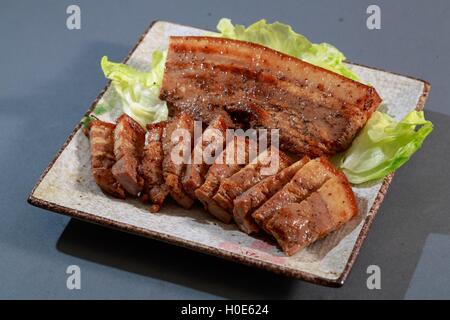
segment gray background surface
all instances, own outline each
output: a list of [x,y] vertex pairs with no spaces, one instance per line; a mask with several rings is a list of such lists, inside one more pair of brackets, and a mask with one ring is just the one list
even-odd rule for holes
[[[450,298],[449,277],[450,262],[444,253],[450,251],[449,179],[450,135],[449,80],[450,70],[449,1],[234,1],[230,0],[187,1],[0,1],[0,298],[306,298],[397,298],[412,297],[416,287],[428,298]],[[100,57],[106,54],[112,59],[121,61],[152,20],[165,20],[207,29],[214,29],[219,17],[231,17],[235,22],[248,24],[261,18],[284,21],[316,42],[326,41],[336,45],[352,61],[428,80],[432,85],[432,92],[427,104],[427,115],[435,124],[436,128],[423,147],[397,174],[345,286],[339,289],[325,288],[286,278],[153,241],[73,220],[32,207],[26,203],[27,195],[43,170],[106,82],[99,67]],[[367,5],[379,4],[382,11],[382,30],[370,31],[365,26]],[[66,29],[66,6],[77,3],[81,7],[82,29],[73,32]],[[66,287],[66,267],[72,264],[80,265],[82,273],[82,289],[70,291]],[[372,264],[380,265],[382,275],[382,290],[368,290],[366,286],[366,268]],[[430,233],[441,235],[435,237],[424,246]]]

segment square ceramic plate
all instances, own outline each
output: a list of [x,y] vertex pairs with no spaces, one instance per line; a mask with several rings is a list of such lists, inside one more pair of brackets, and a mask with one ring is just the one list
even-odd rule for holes
[[[356,186],[353,190],[358,200],[359,218],[351,221],[342,228],[291,257],[284,255],[274,243],[267,240],[249,236],[238,230],[236,226],[223,224],[211,217],[199,206],[187,211],[169,202],[160,213],[150,215],[146,206],[133,199],[122,201],[104,195],[96,185],[92,177],[90,167],[90,153],[88,140],[82,133],[81,126],[78,124],[61,149],[45,171],[31,193],[28,201],[33,205],[80,219],[144,236],[293,277],[320,284],[332,286],[339,286],[343,284],[352,266],[391,181],[392,175],[379,182]],[[363,80],[375,87],[388,107],[388,112],[398,120],[414,109],[422,109],[430,88],[429,84],[423,81],[364,66],[348,64]],[[167,48],[170,35],[203,35],[208,31],[166,22],[159,21],[151,24],[124,61],[128,64],[142,70],[149,70],[153,50]],[[91,106],[90,111],[98,104],[110,101],[115,95],[114,89],[108,84]],[[120,111],[120,106],[116,106],[110,113],[100,116],[103,120],[112,121]]]

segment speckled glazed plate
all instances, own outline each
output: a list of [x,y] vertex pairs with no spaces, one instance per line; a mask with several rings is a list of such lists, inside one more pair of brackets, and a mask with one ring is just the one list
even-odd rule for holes
[[[174,204],[165,205],[160,213],[150,214],[146,206],[133,199],[123,201],[106,196],[99,189],[92,178],[90,166],[90,153],[88,141],[78,124],[61,149],[45,171],[31,193],[28,201],[33,205],[80,219],[148,237],[289,276],[324,285],[339,286],[343,284],[353,264],[392,179],[392,175],[379,182],[356,186],[353,190],[358,199],[359,217],[348,223],[342,228],[291,257],[287,257],[275,244],[269,240],[252,237],[238,230],[236,226],[223,224],[213,218],[198,205],[190,210],[185,210]],[[399,120],[413,109],[422,109],[431,86],[423,81],[364,66],[349,64],[364,80],[375,87],[388,107],[388,113]],[[170,35],[202,35],[208,31],[161,21],[152,24],[139,40],[125,60],[128,65],[144,70],[149,69],[153,49],[166,49]],[[115,94],[109,83],[92,104],[88,112],[99,103],[108,102]],[[100,118],[107,121],[114,119],[120,111],[119,106]]]

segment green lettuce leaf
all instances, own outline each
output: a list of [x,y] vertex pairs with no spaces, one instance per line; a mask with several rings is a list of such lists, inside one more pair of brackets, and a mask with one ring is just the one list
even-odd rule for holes
[[304,36],[293,31],[290,26],[279,22],[269,24],[263,19],[247,27],[240,25],[233,25],[230,19],[222,18],[218,23],[217,28],[221,37],[232,39],[256,43],[273,49],[334,72],[356,81],[359,81],[358,76],[344,65],[345,55],[332,45],[326,43],[316,44],[312,43]]
[[143,126],[149,123],[157,122],[168,119],[168,110],[165,102],[159,99],[159,93],[164,71],[164,67],[167,54],[167,51],[154,51],[152,57],[151,71],[147,72],[142,72],[124,64],[112,62],[105,56],[101,59],[101,66],[106,78],[110,79],[121,100],[123,111],[138,122]]
[[412,155],[421,147],[424,140],[433,130],[433,124],[429,121],[425,120],[423,112],[413,111],[408,114],[403,120],[397,122],[387,114],[376,111],[369,120],[361,132],[353,142],[350,148],[342,154],[335,158],[335,162],[343,171],[351,183],[358,184],[372,180],[382,178],[398,169],[402,165],[409,160]]
[[102,98],[96,105],[92,113],[82,118],[81,122],[83,127],[83,128],[87,129],[88,128],[91,121],[95,119],[99,119],[96,116],[104,114],[112,110],[113,106],[104,102]]

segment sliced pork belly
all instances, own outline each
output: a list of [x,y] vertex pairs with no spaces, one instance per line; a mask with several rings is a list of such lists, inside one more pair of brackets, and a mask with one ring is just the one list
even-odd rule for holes
[[116,158],[116,162],[112,168],[112,172],[115,178],[130,195],[137,196],[142,189],[144,181],[137,171],[142,157],[142,153],[145,141],[145,131],[137,122],[127,115],[124,114],[117,119],[117,123],[114,132],[114,153]]
[[242,166],[238,165],[213,164],[209,169],[207,174],[205,180],[204,184],[199,188],[195,190],[195,195],[198,200],[202,203],[206,211],[210,213],[218,219],[226,223],[230,223],[232,219],[232,215],[227,211],[218,205],[212,198],[216,192],[219,186],[222,179],[230,176],[236,172],[239,171]]
[[119,183],[118,183],[111,170],[115,162],[114,147],[114,130],[116,126],[112,123],[108,123],[98,120],[93,120],[89,125],[89,136],[91,152],[91,165],[94,178],[98,186],[106,193],[121,199],[125,199],[125,191]]
[[[233,175],[235,173],[239,171],[249,161],[248,148],[248,144],[246,140],[243,141],[243,137],[235,136],[232,143],[233,143],[234,147],[230,148],[229,145],[225,149],[216,159],[214,164],[209,169],[205,178],[205,181],[201,187],[195,190],[195,194],[197,198],[203,205],[205,209],[218,219],[226,223],[230,223],[232,219],[232,214],[220,206],[213,198],[217,191],[222,180]],[[243,152],[237,147],[238,143],[244,143],[244,158],[245,162],[241,164],[239,153]],[[227,162],[228,157],[234,161]],[[234,153],[231,157],[227,153]]]
[[285,185],[290,181],[297,171],[301,168],[311,159],[305,157],[290,166],[271,176],[267,177],[237,197],[234,201],[233,216],[234,220],[241,230],[248,234],[258,232],[259,228],[255,222],[251,214]]
[[[184,208],[189,209],[193,204],[193,200],[184,190],[181,182],[184,172],[186,164],[188,161],[192,148],[194,123],[192,118],[186,114],[182,113],[168,123],[163,132],[163,150],[164,154],[163,165],[163,174],[165,183],[168,187],[172,198]],[[183,141],[183,138],[176,133],[182,131],[186,133],[186,138],[191,141]]]
[[186,165],[186,167],[182,182],[184,190],[191,198],[196,199],[195,190],[199,188],[204,183],[207,172],[211,164],[205,162],[202,156],[203,152],[213,148],[219,141],[214,138],[221,134],[221,149],[223,149],[225,143],[226,131],[230,120],[220,114],[213,120],[203,133],[199,142],[195,144],[192,154],[192,159],[191,163]]
[[290,256],[333,231],[337,229],[358,213],[355,197],[347,180],[342,176],[337,176],[330,179],[321,187],[302,202],[287,205],[278,211],[266,224],[266,229],[274,236],[285,253]]
[[293,203],[300,202],[318,189],[329,179],[340,174],[324,156],[310,161],[301,168],[287,184],[267,201],[252,214],[253,217],[260,227],[267,231],[265,225],[270,218],[280,209],[288,204]]
[[340,75],[262,46],[246,42],[215,37],[189,37],[170,37],[169,47],[160,97],[169,102],[172,112],[187,112],[195,118],[210,123],[212,115],[225,112],[245,119],[252,127],[263,127],[269,129],[280,129],[281,148],[286,149],[296,154],[304,154],[313,156],[324,155],[331,155],[346,149],[380,103],[381,99],[374,88],[349,79]]
[[166,121],[155,124],[147,125],[147,142],[144,148],[143,153],[142,161],[139,167],[139,174],[144,178],[144,184],[141,198],[144,202],[149,201],[151,202],[150,212],[155,212],[159,211],[170,190],[164,182],[162,163],[164,156],[162,145],[162,138],[163,130],[167,123]]
[[[231,176],[222,180],[219,188],[213,199],[224,209],[231,213],[233,212],[233,200],[247,190],[269,175],[275,174],[279,171],[289,166],[293,162],[287,155],[275,148],[265,150],[258,155],[256,159],[247,165],[239,171]],[[264,175],[264,171],[270,168],[272,166],[274,167],[271,172]]]

